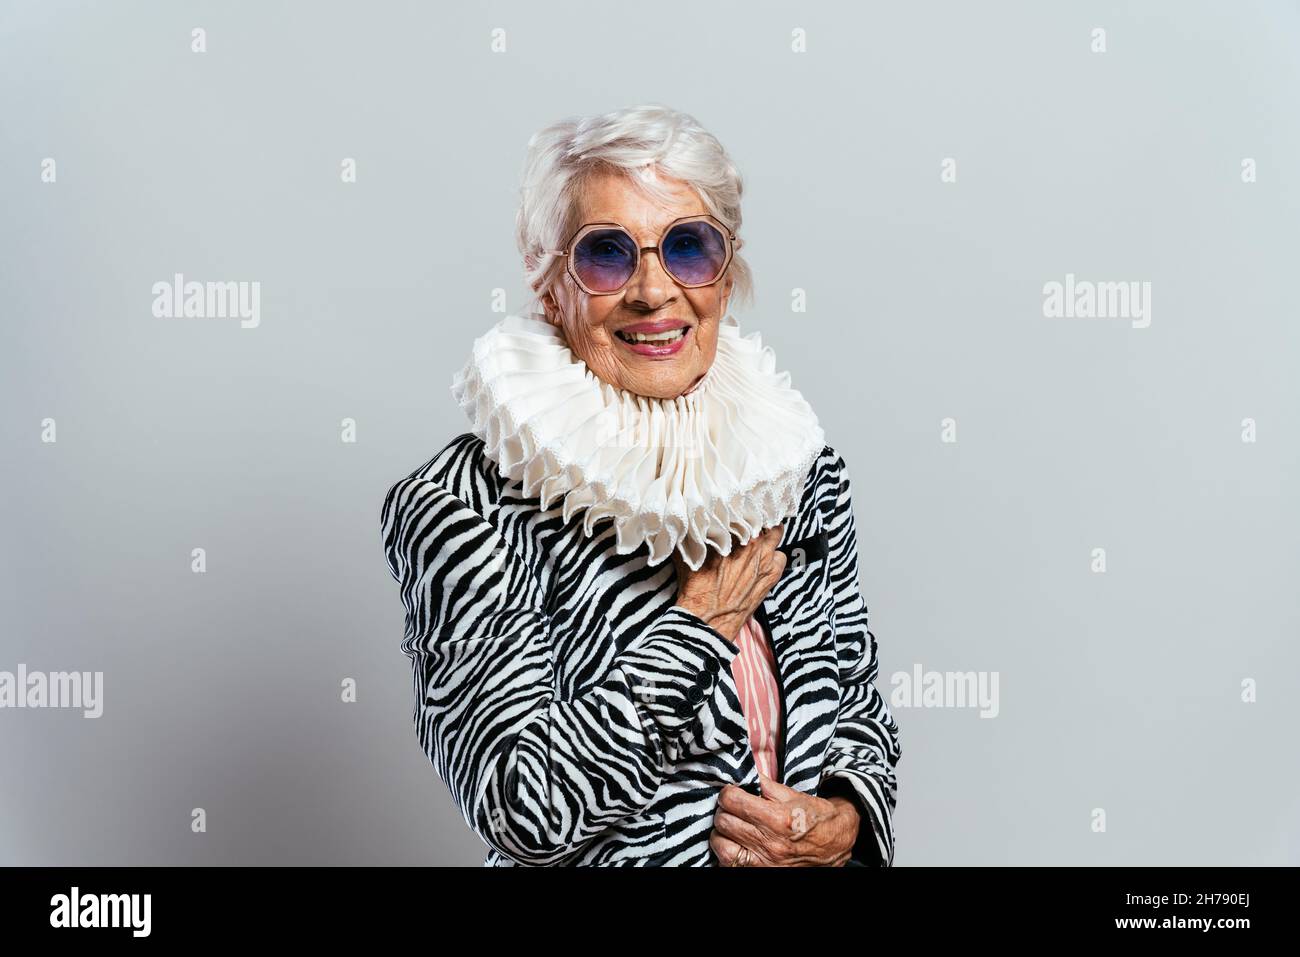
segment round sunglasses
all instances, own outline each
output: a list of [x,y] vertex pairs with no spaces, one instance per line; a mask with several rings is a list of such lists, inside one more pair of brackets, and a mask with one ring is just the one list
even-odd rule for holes
[[706,286],[718,281],[731,261],[735,249],[742,244],[733,231],[711,215],[704,214],[679,218],[668,224],[655,245],[642,248],[623,225],[612,222],[591,223],[581,226],[562,250],[542,250],[547,253],[567,258],[566,269],[581,289],[592,295],[609,295],[621,291],[637,273],[643,251],[656,251],[665,270],[681,287],[690,288]]

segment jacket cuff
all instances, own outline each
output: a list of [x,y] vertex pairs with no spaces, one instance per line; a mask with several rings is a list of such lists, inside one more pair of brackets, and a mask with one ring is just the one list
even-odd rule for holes
[[666,611],[652,627],[619,656],[619,664],[638,703],[666,733],[676,734],[688,726],[705,706],[724,669],[728,669],[740,648],[694,614],[679,606],[673,606]]
[[889,837],[888,822],[878,821],[871,809],[876,796],[872,790],[869,778],[846,771],[840,771],[823,776],[816,793],[820,798],[843,797],[852,802],[859,815],[859,825],[856,841],[850,853],[850,862],[875,867],[892,866],[892,841]]

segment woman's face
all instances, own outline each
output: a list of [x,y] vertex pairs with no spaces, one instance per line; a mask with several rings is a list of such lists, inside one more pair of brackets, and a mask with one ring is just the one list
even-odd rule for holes
[[[729,271],[713,285],[687,289],[678,285],[653,251],[643,251],[636,275],[617,294],[592,296],[582,291],[566,270],[541,299],[548,320],[562,329],[571,350],[603,381],[632,393],[655,398],[674,398],[690,390],[705,375],[715,358],[720,318],[724,316],[734,280]],[[626,227],[641,247],[654,246],[667,224],[679,218],[708,212],[696,193],[680,180],[663,179],[674,191],[672,202],[661,206],[618,174],[598,173],[590,179],[578,223],[616,222]],[[630,341],[633,334],[659,333],[680,328],[685,330],[682,339],[665,344]]]

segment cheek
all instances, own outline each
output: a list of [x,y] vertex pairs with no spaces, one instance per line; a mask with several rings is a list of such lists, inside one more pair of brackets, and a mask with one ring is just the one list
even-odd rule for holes
[[567,310],[562,324],[566,340],[575,354],[586,363],[598,369],[605,368],[612,359],[615,352],[611,334],[605,322],[609,310],[602,310],[598,313],[590,308],[590,301],[585,304],[577,300],[572,310]]
[[581,330],[581,334],[586,342],[597,347],[608,346],[613,335],[609,331],[608,321],[612,310],[605,299],[595,299],[582,294],[578,303],[579,308],[574,313]]
[[716,347],[718,338],[716,322],[711,322],[697,340],[697,353],[701,361],[706,364],[711,364],[716,355]]
[[710,287],[688,291],[688,298],[697,318],[702,321],[717,318],[721,311],[721,294],[718,285]]

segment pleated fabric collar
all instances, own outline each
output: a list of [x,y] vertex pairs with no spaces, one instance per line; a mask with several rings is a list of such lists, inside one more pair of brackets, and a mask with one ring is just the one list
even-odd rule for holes
[[720,322],[716,360],[694,390],[675,399],[649,398],[621,390],[598,378],[569,348],[560,330],[539,318],[511,314],[475,341],[470,357],[453,379],[452,393],[501,474],[548,509],[560,501],[566,522],[579,513],[588,536],[599,522],[613,521],[617,553],[627,554],[647,546],[651,565],[665,561],[675,549],[693,570],[701,566],[711,545],[723,554],[796,513],[809,470],[824,446],[824,434],[808,402],[790,385],[789,373],[776,371],[775,355],[756,333],[744,337],[730,315]]

